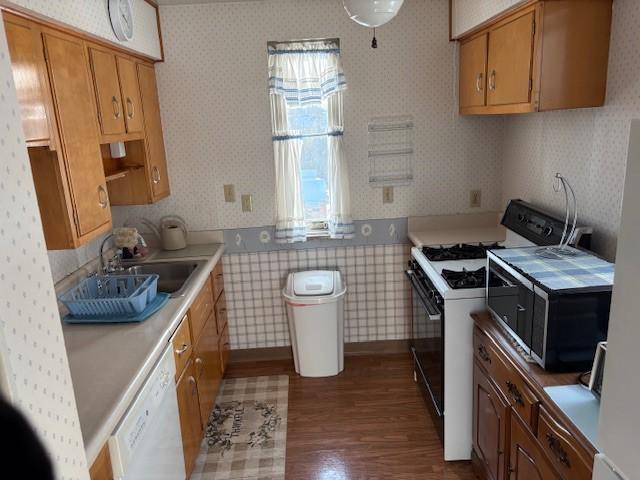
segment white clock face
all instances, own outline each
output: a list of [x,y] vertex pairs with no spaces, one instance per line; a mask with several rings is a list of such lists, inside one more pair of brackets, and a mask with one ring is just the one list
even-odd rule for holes
[[112,27],[118,40],[123,41],[127,41],[132,40],[134,29],[132,6],[132,0],[109,0],[109,14]]

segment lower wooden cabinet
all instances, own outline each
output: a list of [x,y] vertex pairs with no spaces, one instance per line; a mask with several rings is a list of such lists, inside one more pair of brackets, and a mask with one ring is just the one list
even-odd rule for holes
[[221,359],[215,318],[212,313],[204,325],[202,333],[194,350],[196,377],[198,387],[200,406],[200,413],[202,425],[206,427],[211,412],[221,383],[222,377]]
[[509,479],[512,480],[551,480],[560,479],[559,475],[555,472],[535,438],[531,435],[526,427],[520,419],[515,415],[513,415],[510,424],[510,430]]
[[105,444],[90,468],[90,480],[113,480],[113,474],[110,456],[109,448],[107,442]]
[[189,479],[199,451],[199,447],[203,436],[203,427],[201,423],[199,395],[194,362],[190,360],[182,375],[178,381],[176,386],[184,455],[186,474]]
[[486,470],[488,480],[500,480],[504,478],[505,455],[508,429],[508,413],[509,405],[493,385],[491,381],[478,365],[474,365],[473,379],[474,383],[474,394],[473,403],[474,407],[473,426],[473,446],[478,457]]
[[579,431],[562,413],[545,393],[545,386],[575,384],[578,377],[578,373],[551,373],[525,361],[515,348],[512,342],[488,314],[473,314],[476,324],[473,337],[474,358],[473,373],[473,442],[472,461],[476,475],[483,480],[591,480],[595,449]]

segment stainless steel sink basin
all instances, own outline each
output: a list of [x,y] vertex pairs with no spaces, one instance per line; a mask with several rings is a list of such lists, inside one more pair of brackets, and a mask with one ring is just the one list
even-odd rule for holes
[[179,297],[183,295],[189,281],[193,276],[207,261],[201,260],[199,261],[179,261],[152,263],[146,263],[129,266],[124,272],[132,275],[143,274],[159,274],[158,287],[158,292],[168,293],[173,297]]

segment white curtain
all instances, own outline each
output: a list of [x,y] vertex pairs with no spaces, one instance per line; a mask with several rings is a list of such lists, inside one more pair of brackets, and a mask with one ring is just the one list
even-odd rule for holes
[[278,95],[270,95],[271,105],[272,128],[275,168],[276,203],[275,208],[276,215],[275,236],[275,243],[292,243],[306,240],[306,228],[304,218],[304,206],[301,187],[300,158],[303,140],[295,138],[287,138],[288,128],[286,102],[285,97]]
[[350,214],[349,184],[342,137],[343,133],[342,92],[347,87],[341,65],[338,45],[332,41],[311,41],[271,45],[269,49],[269,90],[271,103],[272,127],[276,180],[275,231],[275,241],[279,243],[306,241],[306,226],[304,218],[304,203],[301,186],[300,158],[302,149],[301,133],[289,129],[287,118],[287,106],[328,101],[329,186],[329,233],[332,238],[352,238],[354,229]]
[[354,237],[354,225],[351,216],[351,208],[348,169],[344,153],[343,134],[344,130],[343,113],[343,95],[341,91],[333,94],[328,100],[328,112],[330,133],[329,137],[329,171],[329,234],[331,238],[349,239]]

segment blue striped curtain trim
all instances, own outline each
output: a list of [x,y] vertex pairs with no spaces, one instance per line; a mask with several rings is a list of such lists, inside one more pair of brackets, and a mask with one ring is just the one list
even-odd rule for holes
[[[344,80],[345,76],[344,73],[339,72],[334,74],[334,73],[325,80],[319,83],[322,87],[331,82],[334,82],[336,78],[340,78]],[[274,76],[269,76],[269,84],[275,83],[282,84],[286,83],[284,77]],[[303,83],[307,82],[308,83],[315,82],[315,80],[301,79],[300,82]],[[300,91],[305,91],[305,89],[300,89]],[[292,90],[299,90],[297,89],[289,89]],[[343,83],[346,84],[346,82]]]
[[316,49],[301,49],[281,50],[270,48],[268,50],[268,55],[273,55],[296,54],[340,54],[340,48]]
[[331,132],[316,134],[310,134],[288,135],[282,135],[272,136],[272,141],[284,141],[289,140],[309,138],[323,136],[342,136],[345,134],[341,131],[334,131],[336,132]]

